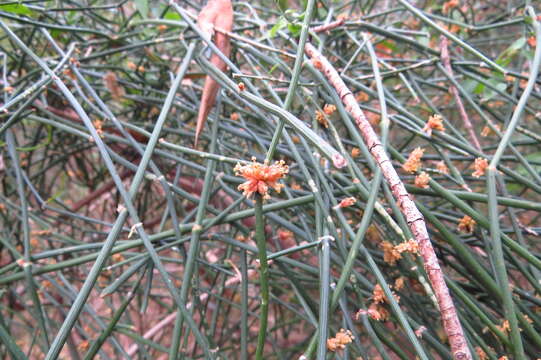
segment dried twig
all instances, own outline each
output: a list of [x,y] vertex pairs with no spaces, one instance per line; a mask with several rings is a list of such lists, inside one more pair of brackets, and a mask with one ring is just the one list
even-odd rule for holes
[[[477,137],[473,126],[467,114],[463,103],[460,97],[458,90],[454,85],[450,84],[450,90],[454,97],[462,119],[464,125],[467,130],[474,145],[477,150],[481,151],[481,146],[479,141]],[[441,59],[446,70],[452,78],[453,76],[453,71],[451,66],[449,53],[448,48],[448,40],[443,34],[440,38],[441,55]]]
[[[230,0],[211,0],[202,10],[198,18],[198,24],[206,35],[210,38],[214,31],[214,25],[226,31],[231,32],[233,25],[233,12],[232,5]],[[219,88],[219,84],[211,77],[207,75],[203,91],[197,121],[195,137],[195,146],[197,146],[198,138],[205,124],[208,115],[214,104]],[[225,56],[229,57],[231,50],[230,38],[222,32],[215,32],[215,41],[216,45]],[[222,71],[225,71],[226,65],[217,54],[213,53],[211,57],[210,62]]]
[[310,30],[316,33],[322,32],[329,31],[341,26],[345,23],[345,19],[346,18],[342,17],[339,19],[334,21],[327,24],[322,25],[310,28],[312,29]]
[[431,243],[423,216],[409,195],[402,181],[393,166],[381,142],[359,106],[354,96],[329,61],[311,44],[307,43],[305,47],[305,51],[315,64],[318,69],[326,76],[330,83],[336,90],[346,109],[354,119],[370,152],[378,164],[398,203],[419,246],[425,269],[428,275],[437,298],[445,330],[449,340],[454,359],[472,359],[451,297],[445,282],[444,276]]

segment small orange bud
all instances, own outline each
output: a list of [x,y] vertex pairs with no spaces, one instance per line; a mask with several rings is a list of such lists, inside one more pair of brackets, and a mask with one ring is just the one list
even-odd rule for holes
[[469,216],[465,215],[460,221],[457,227],[458,230],[463,233],[473,233],[474,229],[475,229],[476,221]]
[[476,158],[474,163],[474,167],[475,171],[472,174],[472,176],[478,178],[484,175],[489,165],[488,160],[483,158]]
[[354,197],[350,197],[343,199],[338,205],[339,208],[343,208],[351,206],[354,204],[355,204],[356,200]]
[[336,110],[336,106],[331,104],[326,104],[323,109],[324,113],[327,115],[332,115]]
[[415,181],[414,184],[416,187],[423,188],[428,188],[429,186],[430,176],[424,171],[415,177]]

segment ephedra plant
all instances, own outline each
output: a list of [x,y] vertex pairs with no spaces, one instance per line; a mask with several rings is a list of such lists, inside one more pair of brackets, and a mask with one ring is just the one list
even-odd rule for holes
[[19,359],[482,359],[538,359],[541,347],[541,91],[541,10],[536,2],[434,1],[374,1],[236,2],[211,0],[204,6],[195,1],[22,1],[0,3],[0,50],[2,93],[0,120],[0,357]]

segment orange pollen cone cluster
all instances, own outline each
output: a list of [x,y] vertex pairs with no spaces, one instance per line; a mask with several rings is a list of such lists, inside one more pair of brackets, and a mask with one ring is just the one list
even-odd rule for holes
[[279,193],[284,186],[284,185],[277,182],[288,173],[289,169],[283,160],[270,165],[266,162],[263,164],[259,163],[252,159],[252,162],[246,165],[237,164],[235,168],[234,168],[236,175],[241,176],[247,180],[247,181],[237,187],[244,192],[242,193],[248,197],[257,192],[265,199],[271,198],[268,192],[270,187]]

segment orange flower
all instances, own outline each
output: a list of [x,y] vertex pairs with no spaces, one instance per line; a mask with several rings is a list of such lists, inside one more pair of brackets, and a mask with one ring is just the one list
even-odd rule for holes
[[116,253],[111,256],[112,261],[116,263],[119,262],[123,261],[124,259],[123,255],[119,253]]
[[241,91],[241,92],[245,90],[245,84],[241,82],[239,83],[238,84],[238,90]]
[[[490,127],[486,126],[482,129],[481,134],[482,135],[480,136],[485,137],[495,134],[495,133]],[[501,127],[498,123],[495,127],[498,131],[501,131]]]
[[402,289],[405,285],[405,277],[403,276],[401,276],[397,278],[394,283],[394,289],[396,289],[398,291]]
[[328,115],[332,115],[336,110],[336,106],[332,104],[325,104],[323,109],[324,113]]
[[367,93],[363,92],[359,92],[356,96],[356,100],[359,102],[367,102],[369,99],[369,95]]
[[356,199],[353,197],[349,197],[342,200],[341,201],[338,205],[337,207],[340,208],[348,207],[353,205],[354,203],[355,205]]
[[465,215],[460,221],[457,227],[457,228],[460,232],[467,233],[471,233],[475,230],[476,221],[474,220],[469,216]]
[[450,0],[443,4],[442,12],[445,14],[450,10],[459,6],[459,0]]
[[355,158],[359,156],[361,152],[359,148],[355,147],[351,150],[351,155],[354,159]]
[[[388,300],[382,288],[379,284],[376,284],[373,289],[372,299],[374,304],[378,304],[388,302]],[[392,290],[392,294],[394,298],[398,303],[400,299],[400,296],[396,295]]]
[[475,346],[475,351],[480,360],[485,360],[489,359],[489,358],[485,351],[479,346],[477,346],[476,348]]
[[533,48],[534,47],[536,46],[536,40],[535,36],[532,36],[528,38],[527,42],[529,46]]
[[425,150],[419,147],[418,147],[411,152],[407,160],[402,166],[403,170],[407,172],[412,173],[416,172],[421,166],[421,159],[423,155]]
[[243,194],[249,197],[254,193],[257,192],[266,199],[270,198],[268,192],[270,187],[279,192],[284,186],[283,184],[279,184],[278,181],[288,173],[288,167],[283,160],[275,163],[269,166],[266,160],[264,164],[258,163],[252,157],[252,163],[245,165],[237,164],[234,169],[236,174],[244,177],[247,181],[237,187],[239,190],[243,190]]
[[106,87],[110,92],[113,98],[113,99],[117,100],[123,97],[125,94],[124,88],[119,83],[116,74],[113,72],[109,71],[104,75],[103,80]]
[[424,332],[428,329],[424,326],[421,326],[415,330],[415,335],[419,338],[421,338],[423,333]]
[[376,284],[374,287],[372,297],[374,303],[382,303],[386,302],[386,297],[382,288],[379,284]]
[[481,158],[476,158],[474,164],[475,171],[472,174],[472,176],[478,178],[484,175],[487,168],[488,168],[489,164],[487,159]]
[[510,330],[510,324],[508,320],[504,320],[501,325],[496,325],[496,326],[500,331],[504,333],[508,333]]
[[443,124],[443,119],[440,115],[436,114],[432,116],[431,116],[426,124],[422,130],[424,132],[429,136],[431,136],[432,130],[445,131],[445,128]]
[[330,351],[335,352],[335,351],[344,349],[346,345],[352,342],[354,338],[352,335],[351,331],[342,329],[340,329],[340,331],[336,334],[334,338],[329,338],[327,341],[327,347]]
[[319,123],[326,128],[328,128],[329,124],[328,125],[328,121],[326,118],[323,111],[316,110],[316,119],[318,122]]
[[358,311],[356,315],[357,319],[362,315],[367,315],[374,320],[379,321],[384,321],[388,319],[389,319],[390,315],[389,311],[382,306],[378,304],[374,303],[372,303],[369,307],[367,311],[362,309]]
[[287,241],[294,238],[294,234],[290,231],[286,230],[279,229],[281,230],[278,230],[277,235],[280,241],[282,242]]
[[383,252],[383,258],[385,262],[391,265],[395,265],[396,261],[401,259],[402,257],[399,251],[397,251],[392,243],[388,241],[382,241],[379,246],[382,248]]
[[93,124],[96,129],[96,133],[97,132],[99,136],[103,138],[104,134],[103,127],[103,121],[102,121],[98,119],[94,121]]
[[395,246],[395,250],[399,252],[400,254],[404,252],[409,252],[413,254],[417,254],[419,251],[419,244],[413,238],[409,240],[401,243]]
[[414,185],[417,187],[423,188],[427,188],[429,187],[428,183],[429,185],[430,176],[424,171],[415,177],[415,180]]
[[443,174],[449,174],[449,170],[444,161],[442,160],[443,161],[439,161],[436,166],[438,171]]
[[231,112],[230,118],[231,120],[236,121],[239,119],[239,114],[235,112],[233,112],[232,114]]
[[85,340],[78,344],[77,349],[81,351],[81,352],[85,351],[89,348],[89,344],[90,345],[88,340]]

